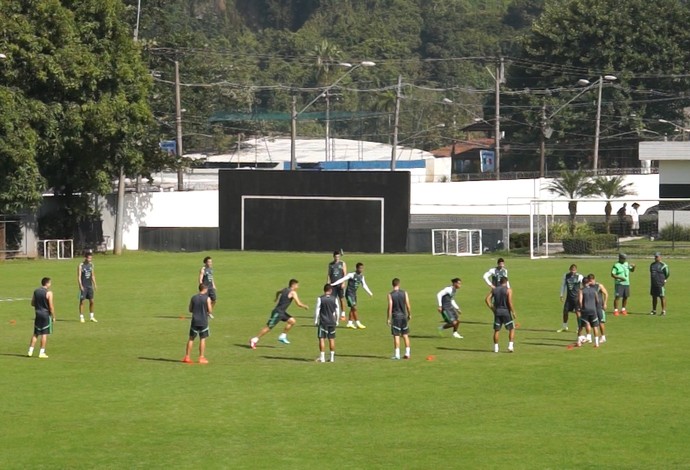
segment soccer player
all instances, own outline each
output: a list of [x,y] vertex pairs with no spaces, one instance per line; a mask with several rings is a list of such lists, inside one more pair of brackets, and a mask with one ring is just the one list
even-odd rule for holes
[[657,300],[661,299],[662,316],[666,315],[666,306],[665,285],[670,275],[670,271],[668,265],[661,260],[661,253],[657,251],[654,255],[654,261],[650,266],[650,294],[652,298],[652,310],[649,315],[656,315],[657,304]]
[[451,281],[451,285],[441,290],[437,294],[438,311],[442,316],[444,324],[439,326],[439,334],[442,334],[444,329],[453,328],[453,337],[460,339],[464,337],[458,332],[459,324],[459,314],[462,312],[455,300],[455,296],[462,283],[461,278],[453,278]]
[[200,283],[198,287],[199,292],[191,298],[189,305],[188,310],[192,314],[192,318],[189,333],[189,338],[186,347],[185,355],[182,362],[187,363],[192,363],[190,356],[194,341],[197,335],[199,336],[199,364],[207,364],[208,360],[205,357],[206,339],[210,334],[208,320],[212,313],[213,307],[212,302],[208,294],[208,289],[207,285]]
[[577,272],[577,266],[573,263],[570,267],[568,272],[564,275],[560,293],[560,301],[563,302],[563,310],[562,314],[563,322],[562,328],[557,330],[557,332],[568,332],[568,321],[570,312],[576,312],[578,307],[579,291],[582,285],[583,280],[583,276]]
[[[609,295],[607,289],[601,284],[597,282],[594,274],[590,274],[594,283],[594,288],[597,290],[599,298],[599,310],[597,311],[599,323],[599,326],[601,334],[600,339],[600,343],[606,342],[605,324],[606,324],[606,311],[608,299]],[[578,331],[578,335],[581,335],[580,331]]]
[[324,294],[317,298],[315,310],[314,322],[317,329],[317,336],[319,340],[319,347],[320,355],[316,362],[326,362],[325,355],[325,342],[327,338],[329,342],[330,358],[330,362],[334,362],[335,357],[335,344],[336,330],[339,314],[338,302],[333,294],[333,288],[329,283],[325,283],[323,290]]
[[614,280],[614,316],[619,316],[618,304],[620,299],[622,299],[621,309],[620,314],[627,315],[627,301],[630,294],[630,273],[635,271],[635,265],[627,263],[627,255],[621,253],[618,258],[618,262],[613,265],[611,272],[611,276]]
[[79,264],[78,268],[77,277],[79,289],[79,310],[80,322],[84,324],[85,320],[83,313],[83,304],[84,300],[89,300],[90,322],[97,322],[94,315],[94,294],[97,287],[96,282],[95,270],[92,261],[92,254],[89,250],[85,253],[83,262]]
[[[341,253],[338,251],[333,251],[333,261],[328,264],[327,277],[326,282],[332,284],[344,277],[347,273],[347,265],[341,258]],[[341,315],[341,320],[345,320],[344,291],[342,285],[338,285],[333,288],[332,295],[337,298],[339,302]]]
[[592,330],[594,331],[595,339],[594,347],[599,347],[599,314],[601,307],[599,297],[599,292],[595,285],[595,278],[593,274],[587,276],[582,288],[579,293],[579,318],[586,331],[586,336],[578,336],[577,347],[582,346],[583,343],[592,343]]
[[505,327],[509,332],[509,338],[508,351],[512,353],[514,350],[515,326],[514,321],[517,316],[514,310],[512,298],[512,290],[509,286],[508,277],[502,277],[498,282],[498,286],[493,288],[485,299],[486,306],[494,313],[494,321],[493,325],[494,331],[493,335],[494,349],[495,354],[499,352],[499,334],[502,327]]
[[302,303],[297,294],[297,290],[299,287],[299,281],[292,278],[289,282],[289,286],[276,292],[275,300],[276,304],[270,315],[268,322],[260,331],[256,336],[251,338],[249,344],[252,349],[256,349],[256,344],[259,342],[260,338],[269,332],[281,321],[287,322],[284,331],[278,336],[278,341],[285,344],[291,344],[286,335],[291,328],[295,325],[296,321],[291,315],[287,313],[287,309],[291,304],[293,300],[300,308],[309,309],[308,305]]
[[45,359],[49,357],[45,352],[48,335],[52,333],[52,326],[55,319],[55,313],[53,301],[53,294],[50,290],[52,283],[50,277],[44,277],[41,281],[41,286],[34,291],[31,302],[31,305],[35,310],[34,332],[31,338],[27,356],[32,357],[35,344],[39,336],[41,337],[40,345],[39,358]]
[[355,272],[346,275],[330,285],[334,287],[342,284],[347,281],[346,294],[345,292],[348,307],[350,308],[349,317],[346,327],[354,329],[364,329],[367,327],[359,321],[357,303],[357,291],[360,286],[360,284],[370,296],[374,296],[367,285],[363,274],[364,268],[364,263],[357,263]]
[[392,281],[393,290],[388,295],[387,325],[391,327],[394,343],[394,355],[391,359],[400,360],[400,337],[402,336],[405,346],[405,350],[404,359],[410,359],[410,354],[409,325],[408,323],[411,318],[411,309],[409,297],[406,291],[400,289],[400,280],[396,277]]
[[[216,287],[214,279],[213,268],[213,261],[210,256],[206,256],[203,260],[203,265],[199,273],[199,278],[198,283],[203,284],[207,287],[208,295],[211,301],[213,307],[215,307],[217,297],[216,294]],[[212,314],[208,316],[212,319],[214,318]]]
[[[503,258],[498,258],[497,262],[497,266],[488,270],[483,276],[484,280],[491,289],[498,287],[502,278],[508,278],[508,272],[505,266],[505,262]],[[510,288],[509,282],[506,287]]]

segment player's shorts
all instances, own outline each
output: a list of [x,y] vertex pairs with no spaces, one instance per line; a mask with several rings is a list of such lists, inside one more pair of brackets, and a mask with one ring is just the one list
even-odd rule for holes
[[653,297],[665,297],[665,287],[661,286],[659,286],[651,285],[650,291],[650,295]]
[[190,328],[189,335],[190,338],[196,338],[197,334],[201,340],[210,336],[210,330],[208,325],[204,326],[198,325],[194,325],[192,324]]
[[606,323],[606,313],[604,309],[599,309],[597,316],[598,316],[599,323]]
[[213,303],[214,302],[217,300],[216,289],[211,287],[207,287],[207,294]]
[[93,287],[84,287],[81,291],[80,289],[79,295],[80,301],[87,300],[93,300],[94,298],[94,292]]
[[332,296],[340,298],[344,298],[344,290],[342,285],[338,285],[336,286],[332,286]]
[[406,316],[393,316],[391,323],[391,332],[393,336],[400,336],[409,334],[409,329],[408,320]]
[[273,310],[269,319],[267,325],[270,329],[274,328],[279,322],[283,321],[287,321],[293,317],[286,312],[277,310]]
[[618,298],[628,298],[630,295],[630,286],[628,285],[621,285],[617,284],[616,286],[615,284],[615,297]]
[[592,327],[599,327],[599,320],[597,312],[594,310],[582,310],[581,313],[580,318],[582,325],[588,324]]
[[52,333],[52,321],[50,315],[47,313],[40,312],[36,312],[36,315],[34,325],[34,335],[46,335]]
[[631,229],[634,230],[639,230],[640,226],[639,221],[634,221],[633,220]]
[[576,311],[579,307],[579,300],[575,299],[573,299],[570,297],[566,297],[563,308],[563,313],[572,312]]
[[499,331],[504,325],[507,330],[514,330],[514,322],[512,317],[509,311],[505,310],[497,310],[494,314],[494,322],[493,326],[495,331]]
[[317,325],[317,337],[320,339],[335,339],[336,335],[336,326],[325,326]]
[[356,293],[347,293],[346,296],[345,295],[348,307],[352,308],[357,306],[357,297]]
[[445,323],[450,324],[455,323],[453,322],[458,321],[458,314],[456,310],[454,309],[442,309],[441,315]]

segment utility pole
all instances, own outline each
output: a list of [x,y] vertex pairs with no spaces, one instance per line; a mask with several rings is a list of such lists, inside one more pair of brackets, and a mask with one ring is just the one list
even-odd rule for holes
[[500,180],[500,146],[501,142],[500,117],[500,86],[502,78],[502,74],[503,58],[501,58],[496,62],[495,85],[495,167],[496,179]]
[[297,168],[296,157],[296,147],[297,125],[297,97],[293,95],[292,99],[291,112],[291,153],[290,170],[294,172]]
[[175,69],[175,87],[176,109],[176,154],[178,158],[178,168],[177,173],[178,187],[178,191],[184,191],[184,184],[182,164],[183,149],[182,144],[182,116],[180,90],[179,61],[174,61]]
[[396,96],[395,109],[393,131],[393,139],[391,153],[391,158],[390,167],[391,171],[395,171],[396,167],[397,154],[398,136],[399,121],[400,105],[401,98],[402,80],[402,75],[399,75],[398,80],[396,91]]
[[593,167],[595,176],[597,175],[599,155],[600,124],[601,118],[601,106],[602,96],[604,77],[600,75],[599,80],[598,96],[597,105],[596,123],[595,132],[595,139],[593,157]]
[[545,177],[545,151],[546,117],[546,103],[544,99],[542,107],[541,125],[540,144],[540,177],[543,178]]
[[325,126],[325,162],[333,159],[329,158],[330,150],[330,98],[329,100],[330,94],[328,89],[324,93],[326,105]]
[[114,235],[114,244],[113,255],[122,255],[123,239],[124,210],[125,180],[124,166],[120,166],[118,185],[117,204],[116,223]]

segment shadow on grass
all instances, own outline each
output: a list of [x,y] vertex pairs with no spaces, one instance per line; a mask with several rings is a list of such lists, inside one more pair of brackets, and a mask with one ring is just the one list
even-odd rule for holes
[[462,351],[467,352],[486,353],[494,353],[489,349],[478,349],[462,348],[458,348],[442,347],[440,346],[435,349],[449,351]]
[[[248,343],[241,344],[239,343],[235,343],[234,346],[241,348],[247,349],[251,349],[251,348]],[[257,344],[257,348],[262,348],[260,349],[269,348],[274,349],[277,347],[275,346],[261,344],[263,345],[259,346]]]
[[265,356],[260,356],[263,358],[273,360],[295,361],[296,362],[315,362],[314,360],[310,359],[294,357],[289,357],[271,356],[267,356],[263,355]]
[[438,339],[442,338],[441,336],[437,335],[419,335],[409,334],[410,338],[425,339]]
[[26,354],[8,353],[0,353],[0,356],[17,357],[25,358],[29,359],[32,357],[30,357]]
[[160,315],[155,317],[156,318],[165,319],[169,319],[186,320],[191,319],[191,316],[187,317],[188,316],[177,315],[179,316],[165,315]]
[[570,338],[566,339],[567,338],[534,338],[535,340],[548,341],[555,341],[568,343],[572,343],[574,339]]
[[389,358],[382,356],[369,355],[355,354],[336,354],[337,357],[351,357],[356,358],[377,359],[382,359],[389,360]]
[[183,364],[181,360],[177,359],[164,358],[142,357],[138,357],[139,360],[153,361],[160,362],[178,363]]
[[[562,344],[557,344],[541,342],[525,341],[520,343],[520,344],[524,344],[538,346],[547,347],[558,348],[562,348],[565,346]],[[572,343],[572,340],[568,342]]]
[[480,321],[466,321],[461,318],[460,319],[460,325],[467,324],[475,324],[488,325],[492,325],[493,323],[493,321],[486,321],[488,322]]
[[532,328],[516,327],[516,331],[519,332],[523,331],[536,332],[553,332],[553,330],[549,329],[542,328],[540,329],[536,328]]

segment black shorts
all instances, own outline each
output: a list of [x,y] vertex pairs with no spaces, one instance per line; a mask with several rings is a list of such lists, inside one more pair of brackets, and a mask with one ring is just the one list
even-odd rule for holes
[[615,298],[625,298],[627,299],[630,295],[630,286],[628,285],[615,285]]
[[442,309],[442,310],[441,314],[443,319],[446,324],[451,324],[458,320],[458,312],[453,308],[449,309]]
[[665,297],[665,288],[666,287],[662,286],[651,285],[650,291],[650,295],[653,297]]
[[201,340],[210,336],[210,330],[208,325],[204,326],[202,325],[196,325],[192,324],[189,331],[189,338],[196,338],[197,334]]
[[273,310],[269,319],[267,325],[270,329],[274,328],[279,322],[283,321],[287,321],[293,317],[286,312],[277,310]]
[[391,332],[393,336],[400,336],[409,334],[409,329],[408,320],[406,316],[393,316],[391,323]]
[[570,297],[566,297],[563,308],[563,313],[574,312],[579,308],[579,300],[577,299],[573,299]]
[[212,302],[215,302],[217,298],[216,291],[216,289],[211,287],[207,287],[207,294],[209,298],[210,298]]
[[87,287],[85,286],[81,291],[80,289],[79,295],[80,301],[89,300],[93,300],[94,298],[94,291],[93,287]]
[[332,296],[340,298],[344,298],[344,290],[342,285],[338,285],[336,286],[332,286]]
[[357,297],[356,293],[347,293],[346,295],[346,299],[348,307],[352,308],[357,306]]
[[52,321],[50,316],[48,313],[36,312],[36,315],[34,325],[34,335],[38,336],[41,335],[47,335],[52,333]]
[[320,339],[335,339],[336,335],[336,326],[325,326],[317,325],[317,337]]
[[592,327],[599,327],[599,316],[595,310],[590,310],[592,311],[586,310],[588,311],[581,311],[580,316],[581,324],[583,325],[588,324]]
[[494,313],[494,322],[493,326],[495,331],[500,331],[503,326],[508,330],[514,329],[514,322],[512,316],[509,311],[505,310],[499,310]]

